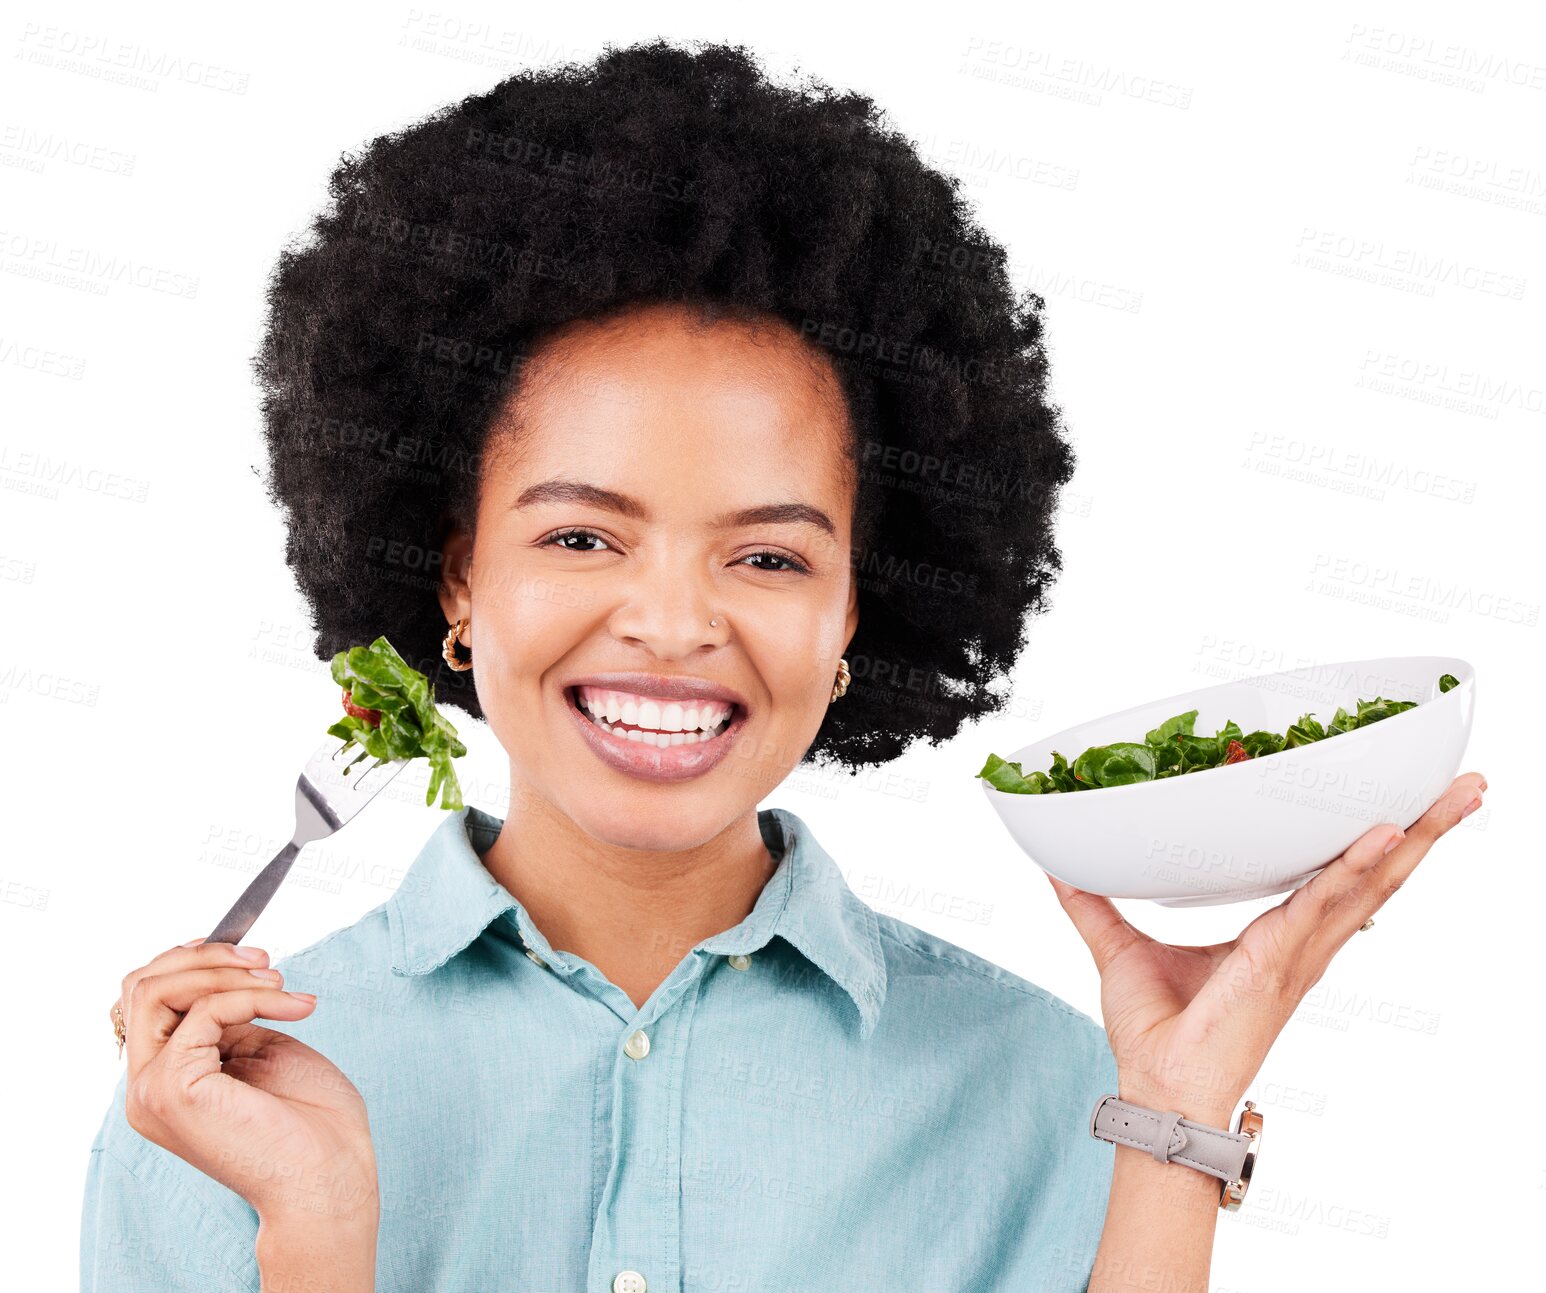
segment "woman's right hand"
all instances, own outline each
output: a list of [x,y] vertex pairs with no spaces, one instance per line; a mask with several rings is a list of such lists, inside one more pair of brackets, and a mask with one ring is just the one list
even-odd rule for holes
[[254,1023],[254,1019],[300,1020],[314,1008],[316,998],[282,991],[280,972],[269,968],[266,952],[220,943],[173,947],[124,977],[119,1003],[125,1020],[128,1070],[125,1110],[130,1127],[247,1199],[264,1225],[276,1227],[354,1222],[374,1228],[379,1206],[375,1159],[363,1097],[341,1071],[318,1051],[289,1035]]

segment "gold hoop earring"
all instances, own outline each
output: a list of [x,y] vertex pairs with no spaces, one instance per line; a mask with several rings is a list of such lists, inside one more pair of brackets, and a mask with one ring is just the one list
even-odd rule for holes
[[460,661],[456,654],[456,646],[463,628],[470,623],[466,618],[459,618],[450,627],[443,641],[442,653],[445,660],[453,670],[462,671],[469,670],[473,667],[469,649],[469,658],[465,661]]
[[848,663],[846,658],[840,658],[836,675],[836,679],[831,696],[831,701],[835,701],[845,694],[852,679]]

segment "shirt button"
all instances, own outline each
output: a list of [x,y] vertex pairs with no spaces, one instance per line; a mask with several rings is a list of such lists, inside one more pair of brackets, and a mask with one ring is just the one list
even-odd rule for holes
[[751,964],[749,955],[736,953],[729,955],[727,959],[730,966],[737,970],[747,970]]
[[[624,1051],[630,1057],[637,1060],[643,1058],[649,1053],[650,1043],[647,1034],[642,1030],[635,1030],[626,1040],[624,1044]],[[643,1290],[642,1276],[636,1276],[641,1281],[637,1286],[638,1290]],[[633,1272],[624,1272],[623,1275],[637,1275]]]
[[647,1286],[644,1276],[639,1272],[632,1270],[625,1270],[618,1273],[612,1283],[613,1293],[646,1293]]

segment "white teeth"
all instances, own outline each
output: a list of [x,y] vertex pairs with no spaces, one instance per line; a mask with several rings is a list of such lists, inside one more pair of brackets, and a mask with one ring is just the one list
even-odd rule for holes
[[726,727],[735,710],[732,704],[716,701],[683,703],[671,701],[664,702],[612,690],[583,685],[575,689],[579,707],[608,732],[619,722],[644,731],[618,732],[622,736],[660,745],[692,743],[716,735]]
[[604,720],[597,720],[597,725],[608,732],[623,739],[663,748],[684,744],[692,744],[704,740],[711,739],[709,733],[695,732],[691,733],[677,732],[667,733],[663,732],[643,731],[636,728],[625,730],[618,729]]

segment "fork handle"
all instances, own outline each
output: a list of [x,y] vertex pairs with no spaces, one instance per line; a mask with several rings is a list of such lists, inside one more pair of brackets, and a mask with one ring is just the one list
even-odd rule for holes
[[273,897],[299,853],[302,846],[292,839],[250,883],[205,941],[237,944],[248,932]]

